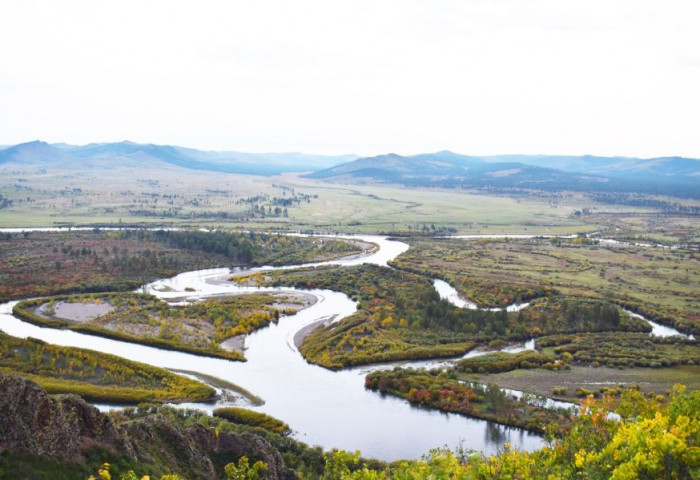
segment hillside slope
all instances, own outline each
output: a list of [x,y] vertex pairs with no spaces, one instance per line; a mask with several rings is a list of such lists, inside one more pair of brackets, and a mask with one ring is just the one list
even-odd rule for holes
[[0,149],[0,165],[7,164],[65,169],[82,168],[96,168],[110,166],[124,166],[128,167],[170,165],[195,170],[256,175],[273,175],[285,172],[312,171],[329,167],[355,159],[354,155],[329,156],[305,154],[296,152],[284,153],[257,153],[204,151],[183,147],[167,145],[141,144],[127,141],[115,143],[105,143],[77,146],[62,144],[51,145],[41,141],[34,141]]
[[[294,479],[297,475],[286,467],[280,454],[259,436],[247,433],[216,432],[197,423],[185,428],[177,427],[161,415],[155,414],[132,420],[116,421],[114,417],[104,414],[75,395],[49,395],[35,383],[17,376],[0,374],[0,446],[8,479],[13,469],[23,468],[24,478],[36,478],[32,465],[41,470],[43,461],[54,459],[67,469],[84,466],[85,458],[103,454],[101,461],[108,461],[112,458],[120,458],[121,462],[162,473],[176,472],[188,479],[205,479],[224,478],[223,469],[216,468],[215,464],[234,462],[243,455],[267,463],[266,479]],[[57,473],[49,478],[65,478]]]
[[446,151],[410,156],[390,154],[364,158],[307,174],[305,177],[337,182],[392,183],[414,186],[454,188],[482,188],[560,190],[622,192],[636,192],[695,196],[700,195],[700,160],[676,157],[648,159],[613,157],[534,156],[516,155],[488,157],[465,156]]

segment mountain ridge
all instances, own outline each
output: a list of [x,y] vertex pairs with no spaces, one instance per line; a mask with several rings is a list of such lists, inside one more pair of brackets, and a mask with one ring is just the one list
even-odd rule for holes
[[631,157],[616,157],[536,155],[469,156],[447,151],[407,156],[389,154],[362,158],[343,164],[302,175],[308,178],[337,182],[390,183],[415,186],[455,188],[487,188],[597,191],[641,191],[660,194],[678,193],[675,187],[680,186],[685,194],[693,194],[700,182],[700,160],[681,157],[661,157],[646,159]]
[[85,145],[52,144],[37,140],[0,149],[0,165],[7,163],[69,169],[76,168],[123,167],[136,168],[142,165],[154,167],[169,165],[192,170],[267,176],[290,172],[308,172],[303,177],[328,181],[371,183],[375,182],[428,187],[518,189],[642,192],[657,194],[681,194],[685,196],[699,196],[700,160],[677,156],[657,157],[645,159],[625,156],[609,157],[590,155],[537,155],[515,154],[483,156],[465,155],[446,150],[407,156],[394,153],[365,157],[350,155],[323,156],[296,152],[276,153],[251,153],[231,151],[207,151],[172,145],[141,144],[126,140],[114,143],[93,143]]
[[230,173],[257,175],[272,175],[289,172],[311,171],[328,167],[355,159],[355,155],[323,156],[296,152],[280,153],[257,153],[214,151],[206,151],[170,145],[141,144],[128,141],[113,143],[94,143],[80,146],[64,144],[49,144],[40,140],[36,140],[0,149],[0,164],[9,163],[31,165],[74,167],[81,166],[99,166],[109,162],[118,164],[122,161],[131,161],[155,163],[160,162],[188,169]]

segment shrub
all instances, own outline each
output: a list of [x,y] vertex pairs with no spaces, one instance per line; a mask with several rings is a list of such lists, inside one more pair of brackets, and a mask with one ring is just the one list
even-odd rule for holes
[[576,397],[584,398],[590,395],[594,395],[594,392],[585,388],[581,387],[578,387],[575,392]]
[[214,410],[213,415],[230,421],[234,423],[258,427],[260,427],[277,434],[288,435],[291,431],[290,427],[284,422],[266,414],[242,408],[234,407],[222,407]]

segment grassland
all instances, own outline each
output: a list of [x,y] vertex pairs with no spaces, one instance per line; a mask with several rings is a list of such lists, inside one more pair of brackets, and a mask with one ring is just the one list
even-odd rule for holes
[[690,391],[700,389],[700,365],[681,365],[673,367],[647,368],[610,368],[603,366],[596,368],[574,365],[567,369],[552,370],[542,369],[519,369],[498,373],[466,374],[461,372],[457,378],[489,384],[493,383],[505,388],[517,390],[577,403],[581,397],[576,395],[577,389],[585,389],[600,396],[611,388],[636,388],[648,395],[670,392],[675,384],[685,384]]
[[146,165],[125,167],[84,169],[80,171],[42,168],[34,166],[2,168],[3,174],[0,183],[0,191],[14,202],[12,207],[2,212],[2,226],[48,226],[78,224],[167,224],[198,225],[203,218],[197,219],[197,214],[211,214],[224,209],[230,214],[240,213],[243,219],[249,205],[237,202],[243,199],[269,193],[283,197],[284,190],[273,187],[266,178],[188,170],[166,165],[151,169]]
[[[599,233],[604,237],[668,245],[685,244],[694,244],[696,248],[700,242],[700,218],[696,216],[656,212],[611,211],[601,205],[600,209],[583,218],[586,223],[599,226]],[[700,202],[685,200],[687,205],[699,206]],[[662,197],[664,201],[674,200]]]
[[543,367],[549,370],[558,370],[566,364],[556,359],[554,355],[546,355],[529,349],[519,353],[497,352],[488,353],[471,358],[460,360],[456,365],[457,370],[463,372],[496,373],[515,370],[516,369],[523,369]]
[[[142,165],[88,168],[81,171],[0,165],[0,194],[13,202],[0,212],[0,227],[60,226],[75,225],[136,225],[306,231],[378,233],[383,232],[411,234],[433,225],[460,233],[517,233],[562,234],[599,231],[607,237],[645,238],[671,244],[700,241],[700,224],[697,217],[650,206],[640,206],[600,202],[593,194],[570,192],[551,192],[529,191],[495,192],[487,190],[466,191],[454,189],[409,188],[383,184],[364,185],[327,183],[301,178],[296,174],[262,177],[188,170],[168,165],[157,169]],[[660,202],[696,207],[700,205],[697,200],[645,195],[649,205]]]
[[700,256],[697,251],[619,246],[587,245],[576,240],[544,239],[492,239],[470,240],[446,239],[410,239],[411,249],[392,262],[397,268],[445,279],[465,297],[484,307],[503,305],[549,292],[556,292],[565,296],[604,299],[627,307],[651,319],[689,333],[700,333]]
[[220,357],[233,360],[244,360],[243,352],[221,347],[224,340],[249,333],[277,321],[281,313],[290,314],[296,311],[287,295],[257,294],[241,295],[218,299],[212,299],[184,306],[172,306],[150,295],[126,293],[111,293],[48,297],[25,301],[14,306],[13,313],[18,317],[39,325],[57,328],[67,328],[72,330],[201,355]]
[[[512,233],[519,232],[558,233],[590,230],[594,228],[571,216],[578,204],[574,196],[563,201],[559,197],[534,195],[519,198],[456,190],[418,189],[384,185],[347,185],[316,182],[289,176],[289,180],[300,189],[318,194],[319,203],[304,204],[299,208],[312,223],[322,227],[346,231],[383,232],[396,232],[406,234],[421,230],[424,225],[451,228],[461,233]],[[325,203],[324,208],[318,208],[321,202]]]
[[[433,224],[456,229],[461,232],[503,233],[507,232],[568,233],[599,228],[571,216],[573,211],[592,204],[584,196],[577,194],[530,194],[511,197],[453,190],[412,189],[382,185],[339,185],[304,179],[292,174],[270,177],[263,177],[185,170],[170,166],[157,169],[140,168],[137,176],[130,168],[97,169],[78,171],[52,171],[30,166],[19,168],[0,167],[0,192],[13,201],[12,205],[0,213],[0,227],[54,226],[58,225],[133,224],[228,227],[280,230],[314,230],[370,233],[403,231]],[[288,213],[275,214],[276,199],[300,199],[285,207]],[[640,213],[650,209],[606,206],[606,211]],[[260,214],[260,207],[265,207],[265,216]]]
[[[649,397],[664,401],[678,383],[683,383],[692,390],[700,388],[700,349],[695,342],[681,339],[660,339],[641,334],[593,333],[541,338],[537,342],[538,351],[525,351],[517,353],[495,352],[461,360],[450,367],[429,371],[398,368],[373,372],[366,377],[366,388],[402,398],[416,405],[488,420],[541,432],[553,433],[548,425],[557,424],[559,432],[569,424],[570,418],[545,409],[526,398],[549,397],[578,404],[585,397],[607,398],[610,405],[622,405],[625,392],[638,391]],[[514,389],[528,394],[521,400],[517,400],[505,394],[501,388]],[[558,346],[549,345],[559,340]]]
[[136,404],[151,401],[166,402],[200,401],[212,399],[215,394],[214,390],[200,382],[176,375],[166,370],[95,351],[50,345],[36,339],[18,339],[0,332],[0,371],[19,375],[34,381],[52,393],[75,393],[90,401]]
[[[571,308],[561,306],[587,299],[605,300],[637,311],[652,319],[687,332],[699,332],[700,299],[697,293],[700,282],[700,256],[691,250],[596,245],[582,239],[490,239],[470,240],[409,238],[412,247],[392,264],[400,269],[446,279],[465,297],[483,306],[500,306],[517,301],[542,296],[531,301],[532,309],[541,310],[541,305],[555,302],[562,317],[569,318]],[[557,389],[557,398],[576,399],[576,390],[598,392],[602,386],[591,388],[597,382],[608,388],[628,377],[632,383],[645,383],[647,392],[668,390],[674,382],[682,381],[697,389],[697,382],[688,372],[696,373],[700,350],[697,342],[676,338],[656,338],[644,333],[612,333],[591,330],[553,335],[544,331],[536,334],[538,351],[519,354],[497,353],[460,361],[456,366],[462,378],[487,382],[544,395],[552,395],[552,389]],[[558,382],[566,386],[564,395],[560,392]],[[637,373],[617,373],[613,368]]]

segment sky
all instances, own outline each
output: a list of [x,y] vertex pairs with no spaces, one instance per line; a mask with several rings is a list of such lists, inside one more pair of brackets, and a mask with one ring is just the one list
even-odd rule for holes
[[621,155],[645,157],[679,155],[700,158],[700,2],[696,0],[312,0],[198,1],[4,0],[0,3],[0,146],[35,140],[76,144],[125,140],[207,149],[264,152],[300,151],[309,153],[373,155],[391,152],[407,154],[447,150],[476,155],[515,153]]

